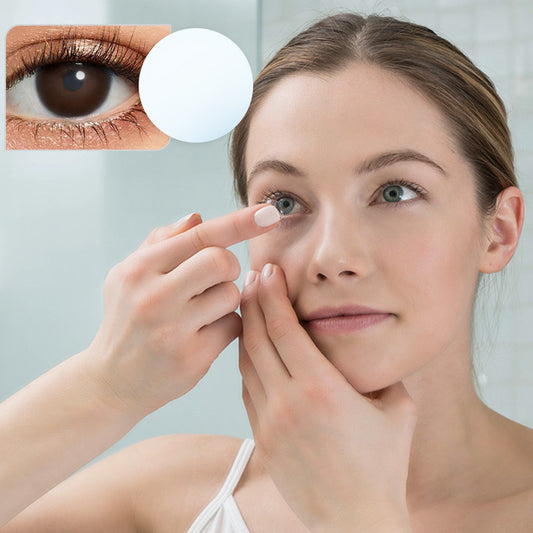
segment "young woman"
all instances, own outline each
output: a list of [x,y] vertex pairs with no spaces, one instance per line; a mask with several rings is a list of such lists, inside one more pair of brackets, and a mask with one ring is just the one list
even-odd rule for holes
[[[242,331],[238,341],[244,400],[255,440],[221,436],[173,435],[138,443],[71,477],[25,510],[1,531],[225,532],[451,532],[530,531],[533,520],[533,431],[494,412],[478,398],[472,381],[471,336],[473,307],[481,275],[501,271],[511,259],[518,244],[524,216],[523,197],[517,185],[505,109],[490,80],[455,47],[426,28],[391,18],[343,13],[323,19],[288,42],[257,76],[250,110],[232,134],[232,154],[236,190],[244,206],[273,203],[282,217],[277,226],[249,240],[251,270],[241,296]],[[159,320],[157,304],[169,286],[152,282],[151,299],[135,290],[148,275],[148,264],[169,276],[180,268],[159,256],[168,242],[184,244],[194,228],[168,241],[145,245],[142,268],[129,270],[126,285],[109,283],[105,320],[91,348],[91,373],[113,393],[106,396],[118,411],[153,410],[173,396],[166,358],[174,341],[171,328],[159,327],[147,378],[141,382],[129,372],[128,357],[144,348],[143,333]],[[182,392],[186,390],[206,358],[195,359],[192,341],[190,358],[181,358]],[[135,327],[116,320],[124,304],[137,308]]]

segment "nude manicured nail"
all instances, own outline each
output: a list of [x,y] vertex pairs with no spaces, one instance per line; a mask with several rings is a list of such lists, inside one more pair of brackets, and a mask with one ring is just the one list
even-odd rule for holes
[[274,205],[268,205],[255,212],[254,217],[256,224],[261,227],[266,227],[271,225],[280,220],[280,214],[278,210]]
[[266,281],[266,279],[272,275],[273,271],[273,266],[270,262],[264,265],[264,266],[261,273],[261,280],[262,282]]
[[257,276],[257,272],[253,270],[250,270],[246,275],[244,281],[243,287],[245,287],[249,285],[254,282]]

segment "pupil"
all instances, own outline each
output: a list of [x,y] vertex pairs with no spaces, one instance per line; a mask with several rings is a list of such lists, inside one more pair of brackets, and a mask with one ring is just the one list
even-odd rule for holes
[[63,85],[66,89],[70,91],[74,91],[78,90],[83,86],[84,82],[84,75],[83,71],[79,70],[75,71],[76,70],[71,70],[63,75]]
[[385,197],[393,202],[398,202],[401,198],[401,186],[397,185],[393,185],[395,186],[390,186],[385,189]]
[[289,213],[283,212],[283,209],[286,209],[290,211],[290,210],[292,206],[293,200],[287,197],[285,197],[279,200],[278,201],[278,210],[283,214],[287,214]]
[[111,87],[112,75],[110,70],[106,67],[89,63],[78,63],[68,62],[44,66],[38,69],[35,76],[36,91],[43,106],[56,115],[62,117],[88,116],[98,110],[107,98]]

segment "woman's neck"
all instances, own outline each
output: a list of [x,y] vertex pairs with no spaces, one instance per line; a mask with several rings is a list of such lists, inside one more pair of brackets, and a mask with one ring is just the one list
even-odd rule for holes
[[511,421],[486,406],[477,395],[471,378],[469,349],[467,345],[463,350],[444,353],[415,374],[402,381],[418,407],[418,419],[413,438],[407,484],[407,500],[410,513],[441,506],[458,506],[465,504],[469,506],[501,497],[519,482],[509,471],[514,468],[518,473],[526,456],[519,453],[521,443],[530,438],[533,444],[533,431]]

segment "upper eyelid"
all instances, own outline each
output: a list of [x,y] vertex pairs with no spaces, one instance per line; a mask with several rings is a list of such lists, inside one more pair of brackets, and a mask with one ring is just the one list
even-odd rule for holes
[[[28,47],[32,47],[46,43],[59,42],[71,40],[80,40],[115,43],[122,45],[134,50],[145,57],[155,44],[141,39],[133,40],[135,35],[135,27],[128,39],[122,39],[121,34],[122,26],[95,26],[95,33],[91,33],[86,27],[74,26],[64,26],[64,33],[57,36],[52,36],[45,33],[36,35],[38,37],[23,43],[23,45],[7,52],[8,58],[23,50]],[[61,28],[61,27],[53,27],[54,29]],[[132,42],[136,43],[133,46]]]
[[23,79],[28,76],[28,71],[32,74],[38,66],[60,62],[81,62],[90,60],[94,63],[106,65],[117,74],[125,77],[134,83],[138,83],[138,78],[142,64],[148,52],[142,53],[134,48],[130,48],[119,40],[118,31],[110,35],[102,34],[100,40],[93,36],[89,37],[81,35],[76,36],[69,33],[53,39],[47,39],[22,47],[21,51],[38,45],[39,49],[26,51],[25,56],[21,57],[18,65],[6,78],[6,91]]
[[[416,183],[403,179],[389,179],[382,184],[375,190],[378,195],[385,187],[396,185],[407,188],[418,195],[421,198],[427,195],[427,191],[422,187]],[[305,204],[298,196],[293,193],[272,187],[261,193],[261,200],[266,200],[274,198],[281,198],[287,196],[292,198],[298,202],[301,206],[305,208]],[[386,201],[381,203],[387,203]]]

